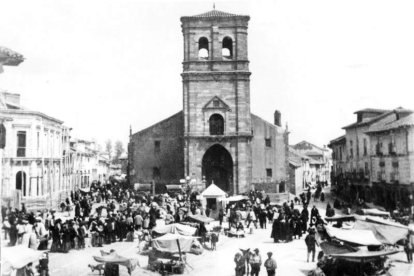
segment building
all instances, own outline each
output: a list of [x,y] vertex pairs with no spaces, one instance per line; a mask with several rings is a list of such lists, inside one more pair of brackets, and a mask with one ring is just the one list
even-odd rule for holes
[[96,142],[82,139],[74,139],[70,142],[71,156],[70,161],[71,165],[72,175],[72,185],[74,189],[83,188],[88,188],[93,181],[104,183],[108,179],[109,175],[109,167],[110,163],[107,156],[99,152]]
[[4,202],[9,202],[14,205],[18,202],[26,203],[27,208],[38,206],[53,206],[66,194],[68,187],[66,171],[66,156],[62,150],[67,147],[67,139],[71,130],[64,126],[62,121],[37,111],[33,111],[22,107],[20,103],[20,95],[6,92],[0,92],[0,117],[9,118],[3,122],[5,133],[6,142],[2,160],[2,198]]
[[130,168],[129,174],[132,183],[146,183],[154,181],[158,184],[167,184],[180,183],[180,179],[191,179],[191,185],[196,189],[203,189],[213,182],[223,190],[231,194],[245,193],[252,188],[263,189],[269,192],[282,192],[286,190],[288,159],[288,131],[281,126],[280,112],[276,111],[274,125],[251,113],[250,108],[250,75],[247,45],[249,16],[239,15],[213,10],[199,15],[181,17],[181,23],[184,40],[184,55],[182,79],[183,83],[183,109],[174,115],[148,128],[131,135],[128,149]]
[[331,180],[330,179],[332,163],[331,151],[325,146],[322,148],[315,145],[311,143],[306,141],[302,141],[292,146],[292,148],[302,155],[309,157],[309,168],[306,172],[305,178],[305,182],[312,185],[316,185],[319,181],[330,185]]
[[310,164],[310,160],[311,158],[307,156],[302,154],[291,146],[289,148],[289,190],[291,194],[298,195],[304,191],[307,187],[307,184],[310,183],[310,177],[311,173]]
[[336,189],[349,197],[349,201],[361,198],[368,202],[373,202],[389,209],[394,209],[399,201],[405,208],[410,206],[413,194],[414,177],[414,138],[413,134],[414,128],[413,111],[402,108],[397,108],[393,110],[385,110],[369,108],[357,111],[357,122],[342,128],[346,131],[345,135],[331,141],[329,146],[333,151],[334,164],[333,175]]
[[[22,55],[7,48],[0,46],[0,74],[4,72],[3,66],[18,66],[25,59]],[[6,130],[4,122],[13,120],[10,116],[5,116],[0,114],[0,161],[1,159],[0,168],[0,180],[1,190],[2,192],[4,187],[3,184],[3,161],[4,149],[6,145]],[[4,99],[0,101],[0,109],[4,109],[7,107]],[[1,195],[3,199],[3,192]],[[1,96],[1,94],[0,97],[5,98]]]

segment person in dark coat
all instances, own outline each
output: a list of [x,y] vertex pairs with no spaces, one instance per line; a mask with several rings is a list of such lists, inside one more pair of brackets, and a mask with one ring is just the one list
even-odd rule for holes
[[312,252],[312,262],[314,262],[315,253],[316,249],[316,244],[315,231],[312,227],[310,230],[309,228],[309,234],[306,236],[305,241],[305,242],[307,246],[307,262],[309,262],[309,257]]
[[315,205],[314,205],[311,210],[310,222],[310,226],[313,226],[315,223],[317,216],[318,218],[319,212]]
[[81,217],[81,208],[79,202],[76,202],[75,205],[75,217]]
[[325,195],[322,191],[320,195],[321,202],[324,202],[325,198]]
[[267,214],[266,210],[262,209],[259,212],[259,221],[261,229],[266,229],[266,224]]
[[281,223],[279,219],[280,218],[276,219],[275,219],[272,226],[271,238],[273,238],[274,242],[275,243],[279,242],[280,237],[280,233]]

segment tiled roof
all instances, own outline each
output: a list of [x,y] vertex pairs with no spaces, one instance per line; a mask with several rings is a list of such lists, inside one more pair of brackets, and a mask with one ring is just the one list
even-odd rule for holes
[[5,47],[0,46],[0,62],[4,65],[12,66],[16,66],[20,64],[24,59],[23,55],[20,54],[16,52]]
[[[376,122],[381,119],[393,113],[411,113],[414,111],[400,107],[397,108],[392,110],[388,110],[385,112],[361,122],[356,122],[346,126],[341,129],[347,129],[353,127],[357,127],[367,125],[369,125]],[[377,110],[379,111],[381,109],[373,109],[369,108],[364,110]],[[360,111],[355,112],[356,113]]]
[[354,112],[354,114],[367,112],[378,113],[385,113],[391,111],[389,110],[382,109],[370,108],[364,108],[366,109],[359,110]]
[[330,145],[338,143],[344,141],[346,141],[346,137],[347,136],[343,135],[330,141],[329,145],[330,143]]
[[367,133],[380,132],[386,131],[399,128],[402,127],[407,127],[414,126],[414,114],[412,114],[397,120],[391,122],[387,122],[381,123],[371,126],[367,132]]
[[201,18],[223,18],[240,17],[249,17],[245,15],[241,15],[233,14],[217,10],[214,9],[214,10],[209,11],[204,13],[192,16],[183,16],[182,19]]

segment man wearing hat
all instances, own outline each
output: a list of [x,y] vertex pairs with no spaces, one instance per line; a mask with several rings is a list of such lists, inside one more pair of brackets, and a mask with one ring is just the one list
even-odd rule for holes
[[273,253],[272,252],[268,252],[267,255],[268,255],[268,259],[265,261],[264,265],[267,271],[268,275],[269,276],[275,276],[276,274],[276,270],[277,266],[276,262],[272,257]]
[[250,259],[251,271],[251,276],[258,276],[260,271],[260,269],[262,262],[261,256],[257,247],[255,250],[254,248],[254,253]]

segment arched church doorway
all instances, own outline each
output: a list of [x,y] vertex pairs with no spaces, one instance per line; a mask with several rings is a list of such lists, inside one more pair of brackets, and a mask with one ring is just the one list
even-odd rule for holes
[[211,184],[212,182],[223,190],[226,191],[230,191],[233,184],[233,162],[232,158],[230,154],[223,146],[217,144],[210,147],[205,153],[203,157],[202,164],[202,174],[206,179],[207,186]]

